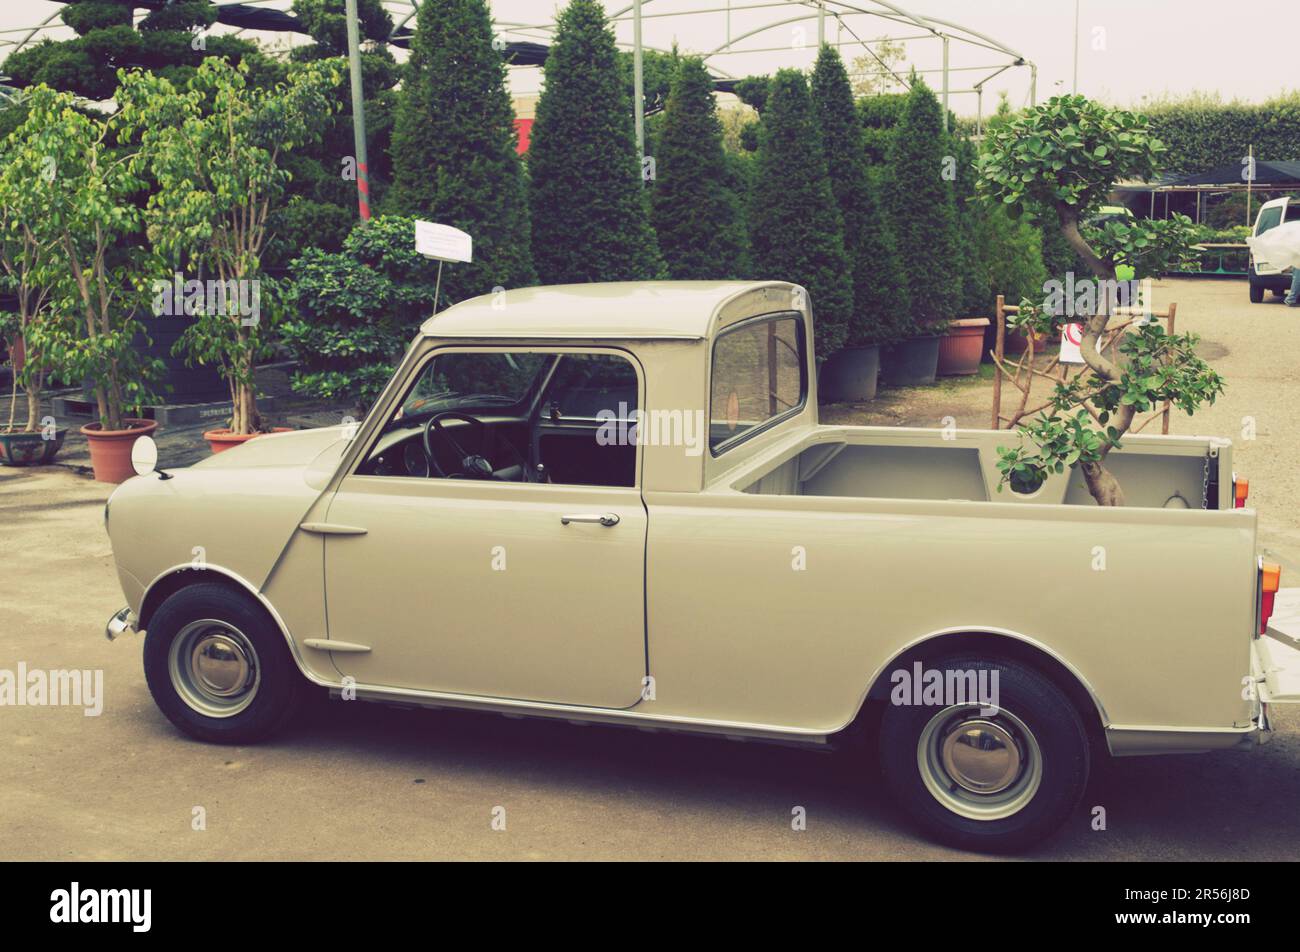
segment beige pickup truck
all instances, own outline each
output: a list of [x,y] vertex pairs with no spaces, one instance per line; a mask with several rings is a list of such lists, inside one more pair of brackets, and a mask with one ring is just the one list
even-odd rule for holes
[[1108,463],[1126,488],[1127,508],[1098,509],[1078,475],[1067,471],[1025,496],[997,486],[996,447],[1018,437],[1007,432],[819,425],[809,303],[801,288],[778,282],[616,284],[523,289],[466,301],[427,321],[369,416],[360,424],[262,437],[189,468],[134,477],[115,492],[105,514],[127,606],[109,621],[109,635],[144,630],[144,675],[161,711],[185,732],[208,741],[251,742],[280,726],[310,684],[350,697],[843,748],[853,757],[879,756],[885,784],[929,833],[968,848],[1017,848],[1087,815],[1076,812],[1094,757],[1249,747],[1268,729],[1269,704],[1297,701],[1295,645],[1266,627],[1278,575],[1256,557],[1256,512],[1235,506],[1230,443],[1206,437],[1129,436]]

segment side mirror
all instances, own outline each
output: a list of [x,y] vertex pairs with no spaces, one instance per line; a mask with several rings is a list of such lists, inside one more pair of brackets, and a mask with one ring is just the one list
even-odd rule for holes
[[145,476],[155,472],[158,460],[158,451],[156,442],[148,434],[137,438],[132,446],[131,455],[132,466],[136,474],[140,476]]

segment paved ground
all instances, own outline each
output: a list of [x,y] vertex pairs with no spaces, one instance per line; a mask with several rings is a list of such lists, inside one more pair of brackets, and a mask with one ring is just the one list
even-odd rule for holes
[[[108,489],[60,467],[40,470],[0,469],[1,572],[6,596],[0,602],[0,667],[103,669],[105,710],[96,718],[68,708],[0,707],[0,859],[468,858],[899,859],[964,858],[914,836],[863,765],[846,755],[471,714],[399,711],[365,704],[322,703],[275,743],[249,748],[214,747],[186,740],[155,710],[142,678],[139,640],[104,641],[102,623],[121,603],[101,520]],[[1253,752],[1133,759],[1104,765],[1066,831],[1030,857],[1089,860],[1295,858],[1300,849],[1300,716],[1283,712],[1273,743]],[[1297,508],[1288,501],[1300,460],[1290,408],[1300,406],[1300,382],[1291,370],[1300,314],[1274,305],[1248,306],[1240,285],[1197,285],[1173,289],[1191,327],[1228,352],[1218,363],[1231,382],[1228,397],[1196,429],[1236,433],[1241,415],[1258,415],[1260,439],[1243,445],[1239,466],[1250,474],[1268,538],[1298,550]],[[926,407],[912,412],[977,416],[978,382],[881,402]],[[807,810],[807,831],[790,830],[791,809]],[[1090,830],[1093,806],[1106,809],[1107,831]],[[505,807],[506,830],[491,829],[492,810]],[[196,807],[206,811],[206,830],[191,829]]]

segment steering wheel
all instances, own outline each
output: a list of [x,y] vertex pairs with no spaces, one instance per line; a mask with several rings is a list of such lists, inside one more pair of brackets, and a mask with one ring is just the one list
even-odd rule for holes
[[[430,466],[431,473],[442,478],[496,479],[511,482],[513,478],[506,469],[498,472],[488,457],[482,453],[475,454],[467,452],[443,425],[445,420],[458,420],[469,424],[477,433],[477,445],[486,451],[491,440],[491,430],[478,418],[470,414],[454,410],[436,413],[425,422],[422,431],[422,445]],[[459,460],[461,469],[459,473],[448,474],[443,470],[433,450],[432,436],[435,432]],[[515,454],[519,459],[520,478],[526,478],[527,466],[516,449]]]

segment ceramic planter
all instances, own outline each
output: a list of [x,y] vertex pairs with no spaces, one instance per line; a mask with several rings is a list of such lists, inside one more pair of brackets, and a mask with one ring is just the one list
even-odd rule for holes
[[67,433],[67,429],[56,429],[53,437],[47,438],[42,431],[30,432],[23,431],[5,432],[0,431],[0,463],[12,466],[43,465],[51,463],[63,445]]
[[970,375],[978,373],[983,353],[984,333],[990,322],[987,318],[969,318],[956,320],[951,323],[945,336],[940,339],[937,374],[941,376]]
[[[262,433],[242,434],[233,434],[229,428],[219,428],[204,432],[203,437],[209,444],[213,454],[220,453],[255,438],[266,434]],[[276,427],[270,432],[290,432],[293,428],[287,427]]]
[[890,386],[923,386],[935,383],[941,337],[937,336],[928,336],[908,339],[885,349],[882,354],[881,371],[882,382]]
[[95,481],[120,483],[136,474],[131,459],[132,447],[139,436],[152,434],[158,427],[157,421],[141,419],[124,419],[127,429],[107,431],[103,429],[100,423],[90,423],[80,428],[80,432],[87,438]]
[[847,347],[830,356],[818,373],[822,399],[827,403],[846,402],[864,402],[873,399],[877,390],[880,365],[880,347],[874,345],[861,347]]

